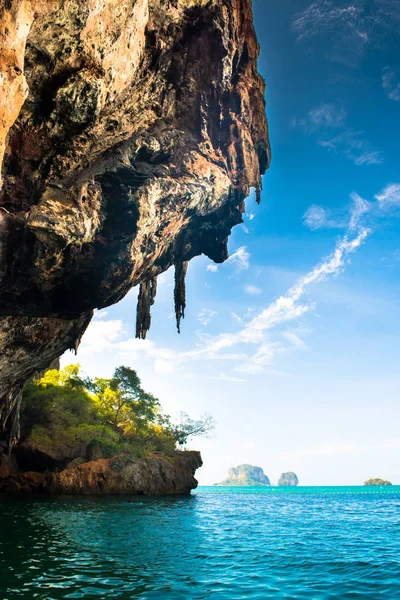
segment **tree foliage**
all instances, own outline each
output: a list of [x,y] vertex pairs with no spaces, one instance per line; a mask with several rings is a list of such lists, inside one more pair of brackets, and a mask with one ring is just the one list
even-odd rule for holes
[[162,412],[160,401],[153,395],[145,391],[135,370],[122,366],[116,369],[112,378],[82,377],[79,365],[74,364],[59,370],[48,370],[43,377],[26,385],[23,392],[23,399],[21,411],[21,430],[23,439],[39,444],[41,448],[53,450],[53,454],[62,453],[72,456],[79,454],[83,448],[97,446],[101,448],[103,456],[111,456],[125,452],[139,457],[153,451],[163,452],[167,454],[174,451],[177,445],[185,444],[190,437],[209,435],[213,428],[212,416],[206,415],[197,421],[182,412],[179,423],[174,424],[169,417]]

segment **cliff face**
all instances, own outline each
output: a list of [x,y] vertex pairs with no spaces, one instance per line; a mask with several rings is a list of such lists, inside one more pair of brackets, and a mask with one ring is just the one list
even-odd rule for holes
[[191,490],[197,488],[197,482],[193,475],[202,464],[200,453],[193,451],[191,452],[177,452],[170,458],[155,455],[148,458],[134,460],[123,456],[89,462],[72,468],[68,468],[60,473],[55,473],[50,476],[47,483],[47,491],[59,494],[125,494],[162,495],[189,494]]
[[270,479],[265,475],[263,470],[261,467],[244,464],[237,467],[228,469],[228,478],[215,485],[228,486],[270,486]]
[[[74,466],[74,462],[69,466],[60,472],[45,473],[20,469],[14,455],[8,457],[0,454],[0,492],[40,492],[62,494],[95,494],[168,495],[187,494],[198,485],[194,476],[197,469],[202,466],[202,460],[199,452],[193,451],[182,452],[178,451],[168,457],[156,454],[151,455],[145,458],[135,459],[126,455],[106,459],[102,458]],[[37,457],[33,457],[37,465]]]
[[26,379],[69,348],[76,347],[91,318],[92,310],[118,302],[134,286],[140,284],[137,335],[144,338],[150,325],[150,307],[155,300],[157,275],[174,265],[176,269],[175,303],[178,326],[186,305],[184,281],[188,260],[203,253],[218,263],[227,259],[227,239],[233,226],[241,222],[243,201],[252,185],[259,191],[270,157],[264,98],[264,84],[257,71],[258,46],[252,23],[251,0],[8,0],[0,0],[0,159],[1,171],[0,214],[0,402],[1,426],[16,436],[19,389]]
[[297,486],[299,482],[298,479],[297,475],[293,472],[285,472],[287,473],[282,473],[281,477],[280,477],[278,482],[278,486],[287,487],[292,487]]

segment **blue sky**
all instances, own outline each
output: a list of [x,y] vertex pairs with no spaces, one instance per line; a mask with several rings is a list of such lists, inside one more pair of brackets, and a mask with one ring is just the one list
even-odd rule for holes
[[[162,275],[148,341],[134,340],[136,289],[118,305],[98,313],[83,340],[77,359],[86,373],[109,376],[120,363],[136,368],[147,390],[157,394],[170,415],[184,411],[195,417],[209,411],[217,422],[214,439],[196,440],[189,446],[201,449],[205,464],[198,474],[200,484],[211,484],[224,478],[229,467],[246,462],[261,466],[273,482],[282,471],[295,470],[304,485],[360,484],[369,477],[382,476],[400,484],[400,402],[400,347],[400,180],[398,143],[400,131],[400,5],[397,0],[320,1],[315,3],[297,0],[254,0],[255,23],[261,47],[260,70],[267,83],[267,107],[273,156],[272,167],[265,177],[261,205],[257,207],[253,195],[248,199],[244,226],[236,227],[230,240],[231,259],[218,267],[202,256],[190,263],[187,280],[187,314],[179,337],[176,332],[173,307],[173,273]],[[69,353],[62,362],[77,361]]]

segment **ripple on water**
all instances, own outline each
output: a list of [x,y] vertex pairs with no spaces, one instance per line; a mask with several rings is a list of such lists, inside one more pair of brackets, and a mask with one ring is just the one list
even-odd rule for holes
[[214,488],[202,488],[191,498],[143,499],[131,502],[123,498],[1,498],[0,559],[0,599],[7,600],[18,598],[56,600],[63,598],[128,598],[173,600],[236,599],[262,600],[269,598],[329,599],[334,598],[400,598],[400,488],[367,491],[361,488],[298,488],[288,491],[260,488],[242,490]]

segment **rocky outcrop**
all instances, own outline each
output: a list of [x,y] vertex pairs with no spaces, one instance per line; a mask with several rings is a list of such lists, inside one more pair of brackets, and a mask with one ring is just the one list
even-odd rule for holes
[[264,474],[262,467],[254,466],[248,464],[244,464],[234,468],[230,468],[228,472],[228,478],[219,483],[214,484],[220,486],[270,486],[270,479]]
[[197,482],[194,476],[196,471],[202,464],[200,452],[177,452],[170,457],[155,454],[149,457],[136,460],[125,456],[121,456],[89,462],[50,475],[47,484],[47,490],[52,493],[63,494],[116,494],[149,495],[180,495],[189,494],[191,490],[197,488]]
[[92,452],[93,461],[82,456],[69,461],[64,457],[55,458],[30,445],[20,445],[15,448],[10,456],[4,454],[0,455],[0,493],[49,493],[73,495],[92,494],[170,495],[183,495],[188,494],[199,485],[194,477],[196,470],[203,465],[200,452],[194,451],[176,451],[172,454],[166,455],[155,452],[139,459],[128,455],[121,455],[110,458],[97,458],[96,452]]
[[390,481],[384,480],[380,478],[373,478],[364,482],[364,486],[392,486],[392,484]]
[[0,160],[2,183],[0,202],[0,404],[2,427],[7,429],[9,438],[16,437],[19,390],[24,381],[69,348],[76,348],[94,310],[118,302],[133,286],[141,284],[136,335],[145,337],[151,321],[150,310],[156,295],[156,276],[175,264],[176,272],[175,302],[178,328],[186,306],[184,280],[188,260],[203,253],[218,263],[227,259],[227,239],[233,226],[241,222],[245,198],[253,185],[259,195],[262,174],[266,171],[270,158],[264,99],[264,83],[257,71],[258,46],[252,23],[251,0],[0,0]]
[[298,479],[297,475],[293,472],[286,472],[281,475],[278,482],[278,486],[287,487],[292,487],[297,486],[299,482]]

